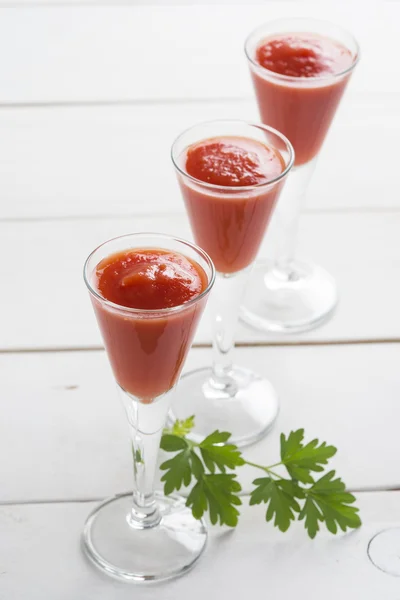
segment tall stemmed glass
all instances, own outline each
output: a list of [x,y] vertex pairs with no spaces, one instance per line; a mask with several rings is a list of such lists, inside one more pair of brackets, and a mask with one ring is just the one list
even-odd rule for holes
[[[83,533],[84,549],[93,562],[105,572],[123,580],[162,580],[182,574],[197,560],[205,546],[207,533],[203,522],[195,520],[182,499],[175,495],[167,496],[154,492],[154,479],[161,434],[182,368],[215,278],[214,266],[206,253],[196,246],[181,239],[159,234],[138,233],[116,238],[106,242],[92,252],[85,263],[84,276],[109,359],[125,409],[130,429],[133,459],[133,495],[120,495],[105,502],[95,509],[88,518]],[[201,267],[207,278],[206,286],[202,293],[183,304],[164,309],[146,310],[125,307],[106,300],[97,287],[99,263],[115,253],[131,249],[146,248],[162,250],[182,255]]]
[[[272,21],[255,30],[246,40],[245,48],[262,122],[278,129],[292,142],[295,152],[295,165],[279,205],[276,216],[276,258],[267,263],[258,263],[253,270],[241,314],[247,323],[259,329],[286,333],[308,330],[321,323],[331,315],[337,303],[338,297],[335,281],[327,271],[315,264],[296,260],[294,254],[300,212],[317,157],[350,77],[359,59],[359,49],[356,40],[346,31],[328,22],[313,19],[293,18]],[[339,43],[347,54],[345,67],[337,72],[311,77],[302,77],[283,75],[261,66],[257,59],[257,50],[263,42],[276,36],[297,33],[319,37]]]
[[[183,418],[192,414],[196,415],[196,424],[193,434],[194,439],[201,439],[217,428],[222,428],[232,433],[231,441],[240,446],[251,443],[263,436],[273,424],[278,412],[278,401],[274,390],[269,381],[249,369],[232,364],[232,351],[239,310],[251,266],[255,258],[286,178],[293,164],[294,154],[290,142],[279,132],[267,126],[227,120],[207,122],[193,127],[180,135],[172,145],[172,158],[196,242],[208,252],[214,262],[217,272],[216,286],[212,296],[214,330],[213,335],[213,362],[211,367],[202,368],[184,375],[172,405],[171,418]],[[242,187],[224,185],[212,185],[189,175],[186,169],[187,150],[197,143],[227,136],[260,143],[280,154],[282,162],[280,174],[264,183]]]

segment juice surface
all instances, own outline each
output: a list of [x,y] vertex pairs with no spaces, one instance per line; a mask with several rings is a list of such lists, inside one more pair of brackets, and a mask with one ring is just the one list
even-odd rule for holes
[[[281,182],[268,185],[285,170],[285,162],[278,150],[257,140],[241,137],[221,136],[200,141],[187,148],[182,157],[182,166],[189,175],[207,186],[178,177],[191,225],[196,241],[210,256],[218,272],[228,274],[242,270],[252,263],[257,253],[273,211],[281,186]],[[252,189],[241,189],[247,186],[256,186]]]
[[249,186],[262,184],[272,180],[280,174],[284,168],[284,163],[280,154],[275,150],[258,141],[247,138],[226,136],[227,137],[212,138],[199,142],[188,149],[186,157],[186,170],[188,174],[197,179],[213,185],[226,186]]
[[256,60],[262,67],[279,74],[292,77],[307,78],[326,76],[344,71],[352,64],[353,58],[350,51],[343,45],[329,38],[310,34],[295,33],[277,36],[263,41],[258,47],[256,53]]
[[97,286],[102,296],[106,299],[121,306],[139,309],[152,310],[175,307],[185,303],[199,295],[207,287],[207,279],[203,269],[197,264],[180,254],[174,253],[159,249],[135,249],[120,252],[103,259],[96,269],[96,273],[98,280]]

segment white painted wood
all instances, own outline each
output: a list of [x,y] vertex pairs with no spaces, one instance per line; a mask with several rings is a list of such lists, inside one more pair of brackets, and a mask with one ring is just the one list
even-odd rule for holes
[[353,83],[361,91],[398,91],[399,86],[390,57],[396,57],[397,25],[400,9],[397,3],[363,2],[361,19],[359,3],[305,3],[277,1],[259,5],[231,5],[227,11],[226,6],[131,6],[3,8],[0,21],[0,53],[8,58],[0,67],[0,103],[58,102],[161,98],[240,97],[250,94],[250,84],[243,52],[244,39],[253,28],[267,20],[294,15],[320,17],[341,23],[354,31],[362,46],[364,59]]
[[384,527],[400,524],[400,492],[359,494],[358,500],[364,522],[363,527],[351,534],[334,537],[324,533],[312,542],[299,526],[281,534],[264,521],[262,507],[243,507],[241,522],[235,531],[230,533],[214,529],[204,556],[192,571],[180,579],[155,586],[123,584],[101,574],[85,559],[79,546],[79,538],[86,516],[95,505],[89,503],[24,506],[6,506],[0,508],[0,593],[2,598],[9,600],[51,598],[55,600],[120,600],[133,598],[140,600],[171,600],[213,598],[217,595],[238,600],[247,597],[257,597],[266,589],[269,596],[287,598],[293,597],[331,600],[361,598],[369,600],[398,598],[398,579],[384,574],[370,563],[366,551],[370,538]]
[[[60,353],[0,355],[1,388],[0,401],[0,502],[89,499],[99,498],[131,490],[131,454],[125,417],[103,352]],[[263,465],[274,464],[279,456],[279,435],[304,426],[308,440],[317,437],[337,446],[340,451],[331,463],[351,489],[363,489],[400,487],[398,424],[400,420],[400,380],[398,376],[399,344],[380,345],[267,348],[249,348],[236,350],[236,362],[259,372],[270,379],[278,391],[281,402],[281,411],[275,428],[265,440],[243,451],[248,459]],[[211,359],[210,349],[192,349],[185,370],[206,365]],[[239,476],[245,490],[251,489],[251,481],[261,473],[243,466]]]
[[[0,196],[1,200],[0,219],[122,214],[176,211],[183,213],[184,209],[170,157],[171,144],[178,134],[195,123],[216,118],[235,118],[258,121],[258,116],[254,99],[245,100],[143,104],[132,106],[99,106],[2,109],[0,113]],[[397,151],[397,141],[400,135],[400,95],[381,92],[366,94],[350,90],[340,109],[319,161],[308,195],[307,208],[313,210],[326,210],[400,207],[400,197],[395,192],[397,185],[397,172],[391,166]],[[386,149],[382,152],[370,151],[372,146]]]
[[[398,274],[400,216],[393,165],[400,123],[398,78],[393,76],[400,8],[399,3],[363,3],[361,19],[359,5],[325,5],[271,2],[258,6],[203,7],[127,6],[0,9],[0,47],[6,60],[0,65],[0,198],[0,249],[2,256],[2,309],[0,313],[0,349],[83,348],[101,344],[81,275],[83,259],[98,242],[127,231],[152,229],[190,236],[168,155],[172,137],[197,120],[223,116],[256,117],[241,41],[256,24],[273,17],[303,13],[333,19],[353,29],[361,41],[364,56],[323,153],[310,193],[307,215],[301,221],[301,249],[321,261],[338,279],[342,295],[339,312],[325,328],[294,338],[269,338],[240,326],[237,339],[242,342],[291,341],[345,341],[400,338]],[[212,598],[216,591],[235,600],[268,589],[274,597],[341,598],[398,598],[398,581],[381,573],[370,564],[365,553],[368,540],[381,528],[400,521],[400,492],[358,495],[365,527],[340,539],[325,535],[311,543],[298,527],[284,536],[263,523],[262,509],[243,507],[242,524],[234,534],[214,533],[205,558],[189,576],[167,585],[146,588],[123,585],[101,576],[84,559],[79,550],[79,535],[91,503],[0,506],[0,598],[9,600],[141,598]],[[0,502],[85,499],[105,496],[131,488],[130,448],[123,415],[103,352],[0,354]],[[277,426],[267,439],[245,452],[255,462],[276,461],[279,433],[303,426],[310,437],[318,436],[340,447],[333,464],[350,488],[399,487],[397,414],[399,410],[398,344],[367,344],[363,345],[248,348],[237,350],[237,361],[268,375],[280,393],[282,406]],[[210,361],[210,349],[194,349],[189,356],[187,369]],[[134,101],[132,105],[63,108],[64,103]],[[209,326],[204,318],[196,342],[210,343]],[[255,471],[243,469],[240,479],[248,490]],[[41,103],[42,108],[5,108],[13,104]],[[374,209],[364,214],[345,213],[346,209]],[[374,156],[370,148],[385,149]]]
[[[161,231],[189,238],[191,234],[185,216],[168,214],[162,215],[146,215],[122,218],[0,223],[0,251],[2,258],[2,279],[4,286],[0,316],[0,349],[41,348],[84,348],[102,345],[82,276],[83,263],[88,253],[100,243],[111,237],[134,231]],[[400,289],[398,285],[400,253],[398,234],[400,227],[400,212],[376,213],[372,212],[361,214],[308,214],[302,218],[300,236],[300,254],[311,256],[329,269],[337,279],[341,296],[340,304],[334,318],[324,326],[309,333],[288,337],[270,336],[240,325],[236,339],[240,342],[269,341],[287,342],[391,339],[400,337],[400,322],[398,315],[400,300]],[[204,315],[195,343],[211,343],[210,318]],[[265,255],[267,248],[263,247],[261,254]]]

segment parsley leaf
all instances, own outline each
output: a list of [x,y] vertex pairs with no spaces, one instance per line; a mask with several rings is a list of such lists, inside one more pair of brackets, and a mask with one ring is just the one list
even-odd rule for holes
[[170,429],[167,429],[163,432],[180,437],[184,437],[188,435],[194,427],[195,423],[195,419],[194,415],[193,415],[183,420],[176,420]]
[[[179,490],[183,485],[186,486],[190,485],[193,475],[199,474],[204,468],[189,443],[184,439],[174,435],[168,434],[164,434],[161,439],[160,447],[167,452],[172,452],[179,451],[173,458],[166,461],[160,465],[160,469],[166,471],[160,480],[164,483],[164,493],[167,495],[175,490]],[[200,468],[198,463],[200,462]]]
[[[239,512],[237,508],[241,503],[238,494],[241,490],[241,486],[236,480],[236,474],[226,474],[226,469],[233,469],[237,466],[245,464],[236,446],[229,444],[223,445],[230,437],[229,433],[216,431],[206,438],[199,445],[184,438],[172,433],[171,429],[162,435],[161,448],[168,452],[177,452],[173,458],[164,462],[160,467],[165,472],[160,480],[164,482],[164,493],[168,494],[190,484],[194,478],[196,482],[187,499],[186,505],[192,508],[192,515],[199,520],[208,510],[212,524],[218,523],[234,527],[238,521]],[[196,454],[196,448],[201,455]],[[222,472],[217,473],[217,469]]]
[[174,435],[167,433],[162,436],[160,444],[160,448],[168,452],[172,452],[180,450],[189,448],[190,447],[188,443],[184,438]]
[[211,473],[215,473],[215,469],[217,468],[223,473],[225,473],[225,469],[235,469],[236,466],[240,466],[245,464],[240,452],[235,445],[226,443],[232,434],[225,432],[221,432],[217,430],[204,439],[199,445],[200,452],[205,465]]
[[190,485],[192,478],[192,472],[190,462],[190,458],[191,452],[189,448],[179,453],[171,459],[163,463],[160,467],[162,470],[166,470],[166,473],[162,476],[161,481],[164,482],[164,493],[167,495],[171,493],[175,490],[179,490],[183,485],[186,486]]
[[335,475],[335,471],[330,471],[324,475],[310,488],[306,490],[306,500],[299,516],[299,520],[305,519],[305,527],[310,537],[314,538],[319,529],[319,522],[325,522],[326,527],[331,533],[336,534],[339,528],[344,532],[349,528],[358,528],[361,524],[361,520],[358,514],[359,509],[351,505],[356,501],[355,497],[350,493],[345,491],[345,485],[340,478],[334,479]]
[[265,477],[254,480],[253,483],[256,487],[252,492],[250,498],[250,505],[265,503],[268,505],[266,516],[266,520],[270,521],[275,518],[274,525],[284,532],[289,528],[291,521],[295,520],[295,513],[299,513],[301,509],[297,499],[304,498],[304,492],[295,482],[284,479],[275,480],[270,477]]
[[[170,428],[165,430],[161,440],[161,448],[167,452],[174,452],[174,457],[162,463],[164,491],[167,495],[176,490],[194,483],[185,505],[191,509],[193,516],[199,520],[208,511],[212,523],[234,527],[238,524],[241,487],[234,473],[226,473],[227,469],[234,471],[237,467],[247,464],[262,470],[265,476],[254,480],[254,488],[250,495],[250,505],[265,503],[266,507],[266,520],[271,521],[284,533],[295,519],[302,520],[310,537],[314,538],[320,529],[320,524],[324,523],[329,531],[335,535],[339,529],[343,531],[361,526],[358,510],[354,505],[355,497],[346,491],[345,485],[340,478],[335,478],[335,471],[330,471],[314,482],[313,473],[323,471],[328,461],[336,452],[336,448],[316,439],[304,445],[304,429],[293,431],[287,436],[281,434],[281,461],[271,466],[265,466],[245,460],[236,446],[228,443],[232,434],[216,430],[200,443],[191,440],[186,437],[194,426],[194,416],[176,423]],[[280,465],[285,466],[291,479],[286,479],[272,469]],[[136,462],[143,460],[138,450],[135,455]]]
[[208,508],[212,525],[213,524],[227,525],[234,528],[238,522],[239,512],[236,506],[241,505],[241,500],[237,494],[241,491],[241,486],[236,480],[236,474],[231,474],[221,473],[219,474],[206,474],[198,481],[191,491],[186,503],[187,507],[192,507],[192,513],[194,517],[198,519],[202,517]]
[[312,484],[314,480],[310,472],[320,472],[324,470],[323,465],[327,465],[328,459],[336,454],[337,449],[333,446],[329,446],[324,442],[320,444],[318,439],[314,439],[304,446],[303,442],[304,434],[304,428],[291,432],[287,438],[281,433],[281,461],[285,466],[291,478],[298,481],[306,484],[308,483]]

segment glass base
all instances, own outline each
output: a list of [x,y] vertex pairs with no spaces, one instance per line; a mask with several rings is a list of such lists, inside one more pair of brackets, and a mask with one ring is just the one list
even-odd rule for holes
[[338,302],[338,295],[335,281],[329,273],[320,267],[311,263],[293,262],[287,271],[279,270],[271,264],[261,263],[256,264],[251,274],[244,302],[241,308],[241,318],[248,324],[255,328],[269,332],[292,333],[306,331],[314,328],[326,321],[332,314]]
[[132,526],[129,521],[132,508],[132,494],[125,494],[105,501],[90,514],[86,522],[83,533],[83,546],[86,553],[96,566],[108,574],[124,581],[157,581],[169,579],[183,574],[192,567],[204,550],[207,539],[207,531],[203,521],[195,520],[191,512],[185,505],[183,499],[176,495],[165,496],[158,492],[156,496],[161,516],[161,522],[153,527],[142,529]]
[[387,529],[375,535],[370,542],[368,548],[368,555],[372,563],[383,572],[395,576],[400,577],[400,527]]
[[232,433],[228,443],[233,443],[239,446],[249,445],[264,437],[275,421],[279,411],[279,406],[276,393],[270,382],[249,370],[235,366],[227,374],[227,381],[225,385],[212,384],[212,368],[204,368],[185,374],[181,379],[173,400],[169,416],[171,421],[183,419],[195,414],[195,426],[189,437],[198,443],[215,430],[228,431]]

